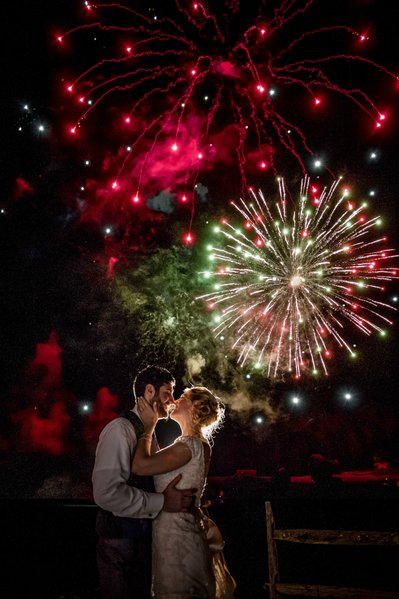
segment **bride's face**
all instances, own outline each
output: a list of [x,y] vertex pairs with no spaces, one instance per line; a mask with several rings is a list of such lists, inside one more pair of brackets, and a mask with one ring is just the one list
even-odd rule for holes
[[191,419],[192,415],[192,403],[187,392],[184,392],[180,398],[174,402],[174,407],[171,413],[171,418],[179,422],[184,419]]

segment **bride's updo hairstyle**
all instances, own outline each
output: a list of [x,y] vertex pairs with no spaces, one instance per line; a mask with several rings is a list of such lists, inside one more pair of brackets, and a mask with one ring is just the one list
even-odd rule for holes
[[225,409],[221,400],[208,389],[205,387],[196,386],[185,389],[184,393],[191,400],[193,407],[192,417],[194,428],[201,432],[204,437],[210,440],[223,422],[225,413]]

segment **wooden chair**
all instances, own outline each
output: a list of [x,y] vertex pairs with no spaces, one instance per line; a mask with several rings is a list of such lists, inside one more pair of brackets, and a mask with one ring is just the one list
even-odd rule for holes
[[317,584],[285,583],[280,581],[280,577],[277,544],[281,542],[286,543],[294,543],[318,545],[389,546],[399,546],[399,532],[357,531],[339,530],[303,529],[276,529],[270,501],[266,501],[265,505],[266,511],[267,545],[268,551],[269,581],[264,587],[269,589],[269,599],[279,599],[284,596],[295,596],[325,598],[358,599],[399,599],[399,592],[362,589],[363,588],[350,588],[334,586],[325,586]]

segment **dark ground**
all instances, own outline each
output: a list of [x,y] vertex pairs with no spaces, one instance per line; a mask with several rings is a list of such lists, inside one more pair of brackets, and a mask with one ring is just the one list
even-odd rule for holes
[[[270,480],[248,477],[237,479],[215,479],[208,484],[208,496],[213,502],[209,513],[220,526],[226,541],[225,556],[237,583],[236,599],[267,599],[268,593],[262,588],[268,577],[265,515],[264,502],[271,499],[277,527],[318,528],[336,528],[356,530],[399,530],[399,489],[396,479],[379,483],[341,484],[320,488],[313,484],[290,484],[287,488],[273,486]],[[95,560],[95,543],[94,526],[96,507],[89,501],[83,502],[41,499],[29,500],[1,500],[0,543],[2,554],[2,572],[0,586],[0,598],[5,599],[98,599]],[[399,561],[399,548],[369,548],[282,546],[280,550],[280,568],[282,580],[392,590],[399,592],[397,568]]]

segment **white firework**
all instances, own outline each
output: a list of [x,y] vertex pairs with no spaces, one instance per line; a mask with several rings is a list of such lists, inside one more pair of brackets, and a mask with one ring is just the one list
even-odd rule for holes
[[206,300],[213,312],[214,331],[218,338],[228,334],[232,341],[232,348],[238,351],[238,361],[242,366],[250,359],[273,376],[282,371],[294,372],[298,378],[303,370],[318,373],[320,366],[327,375],[327,360],[331,357],[334,344],[347,350],[353,358],[356,354],[346,337],[349,324],[368,336],[375,332],[385,336],[385,327],[394,323],[384,314],[396,308],[375,297],[385,291],[385,283],[397,277],[397,270],[391,265],[395,250],[384,246],[387,237],[375,236],[375,232],[381,225],[381,217],[366,219],[364,202],[359,205],[348,199],[348,191],[340,188],[341,178],[318,194],[307,176],[301,182],[299,200],[295,203],[289,198],[283,179],[278,179],[279,197],[277,201],[266,200],[262,192],[252,192],[252,201],[248,203],[241,199],[234,207],[244,219],[243,229],[239,229],[226,220],[216,230],[222,239],[219,245],[210,247],[210,260],[215,269],[201,273],[213,284],[213,290],[196,299]]

